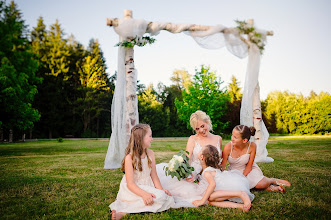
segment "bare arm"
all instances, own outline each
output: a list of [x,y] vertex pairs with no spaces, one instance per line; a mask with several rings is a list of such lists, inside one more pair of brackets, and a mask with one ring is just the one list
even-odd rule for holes
[[191,164],[191,160],[193,152],[193,151],[195,144],[193,138],[193,136],[190,136],[187,143],[186,150],[187,151],[190,153],[188,154],[189,160],[189,164]]
[[152,205],[153,203],[153,196],[155,199],[155,195],[151,193],[149,193],[143,190],[139,187],[138,187],[134,181],[133,167],[132,164],[132,158],[130,154],[128,154],[125,158],[125,174],[126,178],[127,186],[130,191],[143,198],[145,205]]
[[253,164],[255,159],[256,151],[256,144],[252,142],[250,148],[250,153],[249,151],[250,157],[250,158],[243,172],[243,175],[246,176],[251,172]]
[[219,140],[220,152],[222,152],[222,137],[221,136],[217,136],[219,137]]
[[[191,161],[194,147],[195,145],[193,137],[194,136],[190,136],[187,143],[186,150],[186,151],[190,153],[188,154],[189,160],[189,165],[191,165]],[[190,182],[194,182],[196,177],[192,174],[190,178],[186,178],[186,180]]]
[[220,165],[223,159],[221,158],[222,152],[222,137],[220,136],[218,136],[219,140],[219,145],[220,159],[219,163]]
[[149,157],[152,161],[151,175],[150,175],[155,187],[155,188],[165,191],[165,193],[169,195],[170,196],[172,195],[165,189],[163,189],[156,171],[155,156],[153,151],[149,149],[147,151]]
[[229,154],[230,154],[231,149],[231,145],[232,144],[228,143],[224,146],[222,153],[222,161],[221,166],[222,170],[225,170]]
[[202,205],[205,204],[208,199],[213,192],[214,192],[216,185],[214,178],[214,177],[211,172],[216,172],[214,171],[206,171],[204,172],[204,176],[209,184],[204,194],[202,199],[201,200],[197,200],[193,201],[193,205],[195,205],[197,207]]

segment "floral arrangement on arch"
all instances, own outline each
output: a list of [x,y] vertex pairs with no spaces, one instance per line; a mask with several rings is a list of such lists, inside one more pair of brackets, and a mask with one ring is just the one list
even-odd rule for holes
[[249,24],[245,21],[236,20],[235,22],[238,24],[237,29],[239,29],[240,34],[245,34],[248,36],[248,40],[253,43],[256,44],[259,49],[261,54],[262,54],[265,46],[265,39],[262,35],[262,34],[257,32],[255,29],[255,27]]
[[115,46],[120,46],[128,48],[131,48],[135,46],[135,45],[141,47],[145,46],[147,44],[153,44],[155,41],[155,39],[148,36],[144,36],[140,37],[136,36],[136,37],[131,39],[125,40],[116,44]]
[[168,164],[168,167],[164,167],[165,173],[168,177],[169,174],[172,178],[176,176],[178,180],[179,180],[183,179],[187,177],[194,171],[194,167],[190,167],[189,164],[189,157],[185,154],[189,152],[185,151],[181,150],[181,151],[172,157]]

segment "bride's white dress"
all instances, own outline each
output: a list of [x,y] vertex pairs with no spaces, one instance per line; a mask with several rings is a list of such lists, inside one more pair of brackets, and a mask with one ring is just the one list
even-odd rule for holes
[[[201,184],[193,183],[183,180],[178,181],[177,177],[166,176],[163,168],[169,165],[166,163],[161,163],[156,165],[157,173],[163,188],[167,189],[171,193],[174,198],[175,202],[174,208],[187,207],[196,207],[191,203],[195,200],[200,200],[203,196],[208,184]],[[234,191],[238,190],[245,191],[253,201],[254,195],[250,192],[248,180],[240,172],[234,171],[223,171],[221,177],[225,177],[217,180],[222,182],[217,184],[220,186],[217,190],[223,190]],[[191,174],[196,178],[202,169],[198,156],[199,152],[202,150],[202,146],[195,140],[195,145],[193,151],[191,161],[191,166],[195,169]],[[230,201],[241,202],[240,198],[231,198]],[[216,147],[221,155],[219,141]]]

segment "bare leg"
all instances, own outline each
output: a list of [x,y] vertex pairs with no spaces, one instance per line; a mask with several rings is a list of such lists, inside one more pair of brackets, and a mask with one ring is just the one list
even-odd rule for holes
[[290,187],[291,185],[291,183],[289,181],[280,179],[272,178],[275,180],[275,184],[277,185]]
[[126,215],[129,213],[120,212],[116,212],[116,210],[112,210],[112,220],[118,220],[122,218]]
[[210,202],[209,204],[214,206],[228,208],[236,208],[241,209],[245,212],[247,212],[250,210],[245,209],[243,204],[240,204],[232,202],[227,201],[223,201],[221,202]]
[[241,191],[241,195],[240,197],[242,200],[244,204],[243,210],[244,212],[248,212],[250,210],[251,206],[251,201],[247,193],[243,191]]
[[270,185],[269,187],[264,190],[269,191],[277,191],[282,193],[285,192],[285,188],[282,186]]
[[[273,178],[263,177],[263,179],[257,183],[258,184],[254,187],[257,189],[264,189],[268,191],[275,191],[279,191],[283,192],[284,191],[279,188],[285,188],[282,186],[288,186],[292,185],[286,180],[284,180]],[[269,186],[272,185],[278,185],[283,187],[277,187],[275,186],[274,189],[275,190],[271,189],[274,187],[271,187]]]
[[238,195],[237,191],[229,191],[217,190],[215,191],[210,195],[208,200],[212,202],[219,202],[229,199],[233,197],[236,197]]
[[214,202],[221,202],[228,199],[233,197],[237,197],[241,198],[244,204],[242,209],[246,212],[251,208],[251,202],[249,197],[247,193],[243,191],[224,191],[218,190],[214,192],[213,192],[209,198],[209,202],[210,204]]
[[211,201],[216,201],[218,202],[226,200],[233,197],[240,197],[241,193],[241,191],[230,191],[216,190],[218,191],[214,191],[210,196],[208,200]]
[[212,200],[209,199],[208,201],[211,202],[219,202],[227,200],[233,197],[233,196],[229,197],[224,197],[216,198]]

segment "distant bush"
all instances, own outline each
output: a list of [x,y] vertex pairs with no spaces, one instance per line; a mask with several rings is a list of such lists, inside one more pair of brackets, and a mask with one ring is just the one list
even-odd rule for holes
[[325,92],[322,92],[318,95],[312,91],[310,97],[305,97],[301,94],[299,95],[287,92],[274,91],[270,93],[265,101],[265,117],[272,126],[276,127],[277,133],[302,134],[326,134],[331,132],[331,95]]

